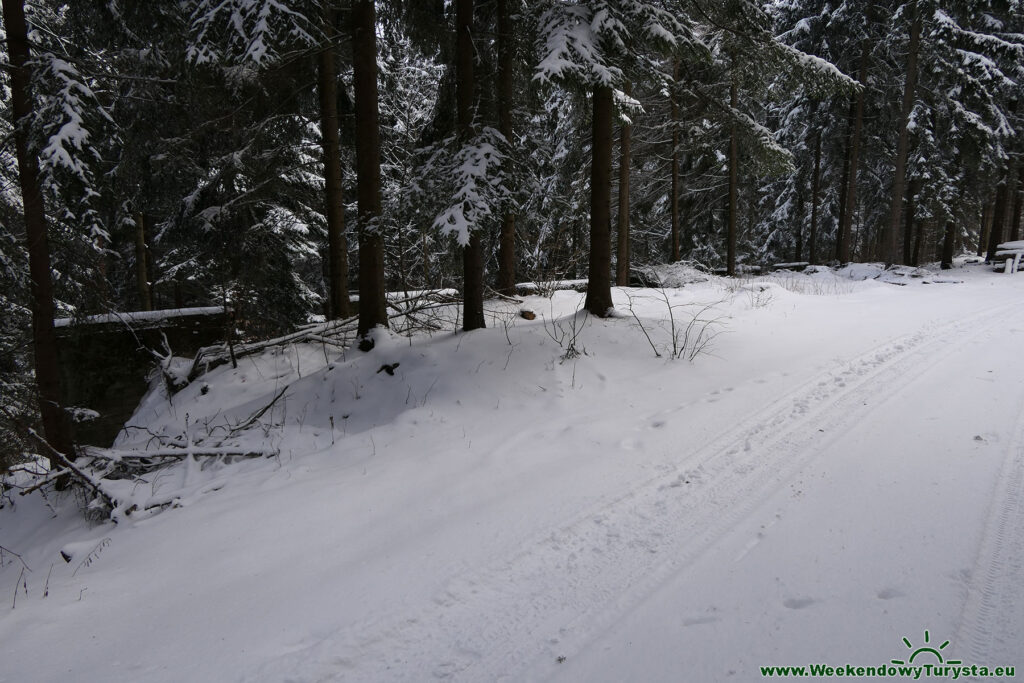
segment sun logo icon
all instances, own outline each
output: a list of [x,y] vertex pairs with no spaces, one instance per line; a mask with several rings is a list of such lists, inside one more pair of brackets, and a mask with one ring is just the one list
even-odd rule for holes
[[893,659],[890,663],[901,665],[912,664],[918,656],[926,653],[934,655],[937,659],[939,664],[946,663],[952,665],[958,665],[962,663],[960,660],[951,660],[945,663],[941,652],[951,643],[948,639],[936,648],[930,646],[930,635],[928,630],[924,630],[924,641],[925,645],[915,649],[913,645],[909,639],[905,637],[902,639],[907,648],[912,651],[908,661]]

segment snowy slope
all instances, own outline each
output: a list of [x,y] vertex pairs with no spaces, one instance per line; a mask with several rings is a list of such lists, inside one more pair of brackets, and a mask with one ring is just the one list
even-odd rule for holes
[[[573,315],[582,296],[571,291],[527,299],[534,322],[503,309],[487,331],[409,339],[382,336],[371,355],[304,345],[241,360],[238,369],[219,368],[169,400],[158,386],[143,402],[120,448],[156,447],[153,435],[203,442],[236,428],[280,393],[281,398],[233,442],[279,451],[273,458],[204,467],[189,462],[122,494],[140,507],[175,500],[178,507],[93,527],[79,519],[72,500],[20,498],[0,511],[0,544],[25,560],[4,556],[0,585],[17,603],[0,611],[0,681],[487,681],[762,680],[758,667],[822,662],[874,665],[908,657],[927,631],[950,644],[942,654],[971,664],[1024,664],[1024,382],[1024,279],[976,267],[883,283],[864,265],[837,279],[830,271],[737,282],[666,273],[687,285],[664,291],[680,329],[707,304],[721,334],[692,362],[672,359],[667,305],[657,290],[615,290],[619,318],[596,320]],[[575,321],[580,357],[563,359]],[[397,362],[393,376],[378,369]]]

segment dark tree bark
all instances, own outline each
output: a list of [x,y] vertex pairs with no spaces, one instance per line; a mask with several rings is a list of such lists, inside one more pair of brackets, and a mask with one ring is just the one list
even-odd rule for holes
[[[457,117],[460,136],[463,142],[469,141],[473,134],[474,67],[474,57],[472,39],[472,27],[474,7],[473,0],[456,0],[456,85]],[[483,248],[479,231],[472,225],[468,243],[463,249],[464,295],[463,318],[463,330],[468,331],[485,327],[483,307]]]
[[589,259],[588,285],[585,307],[590,313],[604,318],[612,308],[611,285],[610,209],[611,191],[613,93],[610,86],[595,86],[593,90],[592,140],[590,253]]
[[930,222],[923,220],[917,220],[916,225],[914,239],[914,243],[912,252],[910,265],[917,267],[920,265],[922,246],[925,239],[926,232],[930,233]]
[[[370,330],[378,326],[387,326],[383,238],[376,223],[381,211],[380,184],[380,145],[379,136],[376,31],[375,4],[373,0],[355,0],[352,5],[353,78],[355,99],[357,190],[359,222],[359,310],[358,333],[365,341]],[[367,342],[361,348],[373,348]]]
[[146,311],[153,310],[149,277],[149,271],[147,263],[147,250],[144,213],[138,211],[135,216],[135,250],[136,272],[136,285],[139,302],[139,310]]
[[321,129],[321,141],[324,164],[325,198],[328,244],[328,318],[333,319],[348,318],[351,314],[348,287],[348,252],[345,230],[344,206],[337,103],[337,71],[334,44],[337,34],[331,0],[323,0],[323,20],[328,43],[319,55],[318,74],[318,88]]
[[852,146],[856,108],[856,100],[851,97],[851,104],[848,118],[847,133],[845,137],[843,157],[843,169],[839,187],[838,214],[836,237],[834,248],[834,260],[839,260],[844,240],[848,243],[849,237],[848,232],[844,230],[844,221],[849,190],[850,154]]
[[1022,202],[1024,199],[1024,173],[1018,168],[1018,185],[1017,190],[1014,194],[1010,235],[1008,241],[1018,241],[1021,237],[1020,228],[1021,224]]
[[[738,175],[738,160],[739,154],[737,125],[733,123],[730,129],[729,158],[728,209],[727,240],[727,275],[734,276],[736,272],[737,215]],[[734,76],[730,88],[730,106],[735,109],[738,103],[738,89]]]
[[[512,124],[512,115],[514,99],[514,83],[511,17],[509,11],[508,0],[497,0],[497,24],[498,78],[497,91],[499,130],[511,146],[513,137]],[[510,297],[515,294],[516,265],[515,250],[515,229],[516,215],[508,209],[503,216],[499,240],[498,268],[496,290],[500,293]]]
[[908,125],[914,102],[917,77],[918,56],[922,21],[915,1],[911,7],[911,22],[904,89],[898,126],[898,142],[894,163],[895,169],[891,196],[892,200],[889,222],[883,236],[881,257],[889,264],[895,263],[897,258],[896,238],[899,231],[906,181],[906,166],[909,148],[909,130]]
[[803,220],[805,212],[804,185],[803,173],[798,174],[796,222],[794,261],[802,261],[803,250],[804,232]]
[[983,208],[981,223],[979,228],[977,252],[977,256],[984,256],[986,253],[987,242],[991,227],[992,219],[994,212],[994,198],[993,201],[986,203]]
[[852,239],[852,219],[856,204],[859,155],[862,139],[866,89],[871,47],[870,43],[866,38],[862,43],[862,54],[858,81],[861,87],[855,97],[853,105],[852,129],[848,146],[847,169],[845,173],[842,204],[837,239],[837,260],[841,263],[849,263]]
[[71,460],[75,457],[69,422],[61,404],[61,391],[56,337],[53,322],[54,306],[47,224],[39,177],[38,159],[29,146],[28,122],[32,114],[31,77],[29,66],[29,44],[22,0],[2,0],[2,7],[10,65],[9,70],[14,135],[26,229],[26,243],[29,259],[29,266],[35,372],[39,406],[45,438],[53,448]]
[[820,181],[821,175],[820,171],[821,159],[821,134],[819,129],[815,136],[815,149],[812,184],[812,208],[808,242],[809,260],[811,264],[817,264],[817,236],[818,216],[820,204]]
[[956,233],[956,224],[954,220],[950,219],[946,224],[942,246],[941,265],[941,269],[951,269],[953,266],[954,248]]
[[998,186],[992,222],[988,237],[987,245],[986,262],[994,263],[996,259],[997,246],[1003,241],[1008,214],[1008,208],[1012,205],[1012,201],[1008,201],[1008,187],[1013,180],[1009,178]]
[[[620,160],[618,184],[618,210],[617,233],[616,272],[616,284],[623,287],[629,285],[630,261],[630,225],[629,221],[630,201],[631,136],[631,125],[625,123],[621,124],[620,140]],[[631,84],[627,83],[625,93],[630,96],[632,91]],[[678,198],[674,198],[676,213],[678,212]]]
[[915,230],[915,219],[916,204],[915,199],[920,185],[920,181],[914,180],[909,185],[907,189],[903,243],[903,258],[902,263],[905,265],[915,265],[913,253],[913,241]]
[[671,124],[672,128],[671,183],[671,258],[672,262],[677,262],[681,259],[680,248],[680,219],[679,198],[680,170],[679,147],[679,118],[678,87],[680,75],[680,63],[677,58],[673,64],[673,89],[671,95]]

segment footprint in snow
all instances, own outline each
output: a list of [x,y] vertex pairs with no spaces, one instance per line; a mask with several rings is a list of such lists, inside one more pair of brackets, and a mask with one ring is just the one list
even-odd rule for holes
[[905,596],[905,593],[895,588],[888,587],[883,589],[877,593],[877,598],[884,600],[888,600]]
[[784,600],[783,605],[787,608],[796,610],[797,609],[803,609],[819,601],[814,599],[805,597],[806,598],[791,598]]

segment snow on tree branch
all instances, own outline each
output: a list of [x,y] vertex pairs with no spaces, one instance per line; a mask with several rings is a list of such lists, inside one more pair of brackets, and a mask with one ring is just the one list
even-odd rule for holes
[[621,70],[608,64],[606,50],[602,44],[606,42],[624,48],[625,27],[610,10],[605,3],[592,3],[598,6],[597,11],[584,4],[555,1],[541,14],[539,24],[541,28],[538,40],[540,58],[534,78],[543,84],[571,81],[575,81],[585,85],[610,85],[622,79]]
[[261,66],[273,60],[281,50],[291,46],[307,46],[317,44],[319,32],[308,16],[291,7],[301,3],[287,3],[276,0],[197,0],[194,4],[190,17],[191,40],[187,50],[187,58],[196,65],[223,61],[237,61]]
[[483,219],[496,213],[498,206],[509,194],[504,185],[502,165],[506,157],[501,150],[507,143],[497,130],[487,127],[477,136],[459,148],[451,160],[449,174],[453,179],[455,189],[448,206],[443,209],[432,224],[443,233],[454,234],[459,245],[468,245],[471,232],[481,229],[481,223]]
[[87,229],[92,239],[108,239],[108,233],[92,203],[99,195],[94,165],[102,161],[95,142],[103,137],[98,129],[114,122],[88,81],[74,64],[48,51],[44,51],[34,60],[36,65],[33,76],[40,104],[34,115],[41,172],[47,189],[54,193],[68,192],[68,179],[80,206],[74,221]]

